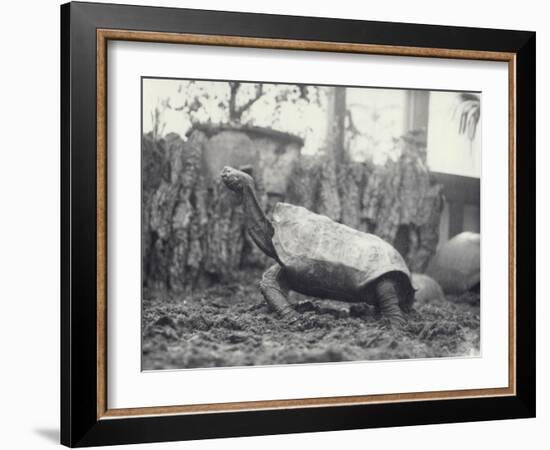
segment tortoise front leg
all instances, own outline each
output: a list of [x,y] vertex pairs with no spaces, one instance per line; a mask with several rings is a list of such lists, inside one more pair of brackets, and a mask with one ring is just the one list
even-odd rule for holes
[[260,289],[268,305],[282,318],[296,318],[297,314],[289,302],[288,297],[289,288],[284,278],[284,274],[280,265],[272,265],[263,275],[262,280],[260,283]]

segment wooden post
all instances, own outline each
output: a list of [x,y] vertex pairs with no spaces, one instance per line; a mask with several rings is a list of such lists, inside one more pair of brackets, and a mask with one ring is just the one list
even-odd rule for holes
[[346,160],[346,153],[344,144],[346,105],[346,87],[336,86],[329,89],[327,97],[327,137],[326,142],[327,146],[327,150],[337,164]]

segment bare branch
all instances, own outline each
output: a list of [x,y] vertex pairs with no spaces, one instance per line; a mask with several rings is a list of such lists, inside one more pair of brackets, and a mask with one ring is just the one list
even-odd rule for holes
[[237,113],[239,118],[242,116],[243,112],[250,108],[256,101],[258,101],[263,94],[263,84],[260,83],[255,85],[255,96],[247,101],[247,102],[237,109]]

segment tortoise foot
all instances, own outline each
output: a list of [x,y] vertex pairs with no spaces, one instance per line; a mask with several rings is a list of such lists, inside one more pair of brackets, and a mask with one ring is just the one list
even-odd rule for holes
[[293,324],[300,321],[301,318],[301,314],[300,314],[293,309],[293,308],[290,307],[280,312],[280,318],[289,324]]
[[389,321],[390,326],[393,330],[400,331],[404,329],[407,323],[405,320],[400,320],[394,319]]
[[396,316],[392,317],[383,316],[379,316],[379,320],[381,320],[382,326],[390,330],[395,331],[402,331],[406,328],[407,320],[403,317]]

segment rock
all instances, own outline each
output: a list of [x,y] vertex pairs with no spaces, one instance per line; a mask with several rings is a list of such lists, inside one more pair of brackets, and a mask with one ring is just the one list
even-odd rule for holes
[[443,291],[440,285],[434,279],[427,275],[416,273],[412,273],[412,280],[413,288],[416,290],[415,295],[415,301],[421,303],[434,300],[445,300],[445,296]]
[[168,316],[162,316],[154,322],[155,327],[156,326],[167,326],[175,329],[176,325],[174,321]]
[[333,316],[336,318],[345,318],[349,317],[350,313],[350,304],[331,300],[318,300],[314,302],[316,310],[319,314],[328,314]]
[[248,333],[244,332],[240,333],[236,332],[229,335],[228,340],[230,343],[235,344],[244,342],[249,339]]
[[441,286],[444,292],[448,294],[460,294],[480,286],[480,234],[469,232],[462,232],[443,244],[439,249],[430,262],[425,273],[434,278]]

